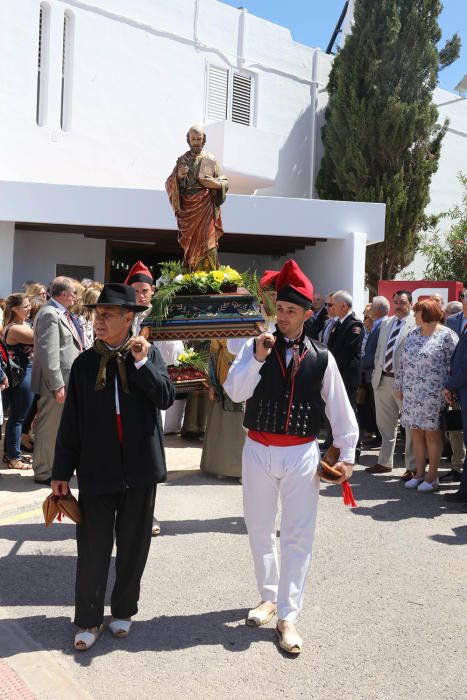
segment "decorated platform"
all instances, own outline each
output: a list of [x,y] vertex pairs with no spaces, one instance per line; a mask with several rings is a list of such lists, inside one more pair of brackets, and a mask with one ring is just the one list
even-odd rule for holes
[[264,325],[264,319],[257,309],[256,298],[245,289],[239,288],[236,292],[212,294],[182,295],[175,295],[168,306],[167,313],[165,319],[155,318],[147,318],[143,325],[150,340],[206,340],[220,338],[233,338],[252,337],[258,335]]

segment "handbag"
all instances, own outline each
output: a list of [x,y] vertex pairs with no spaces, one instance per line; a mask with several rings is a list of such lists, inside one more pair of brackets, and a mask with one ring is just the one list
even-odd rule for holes
[[7,375],[10,388],[14,388],[20,385],[24,378],[26,373],[26,368],[23,366],[18,364],[12,357],[5,340],[0,338],[2,349],[1,355],[2,359],[2,368]]
[[15,388],[20,385],[24,378],[26,374],[26,368],[23,366],[17,363],[10,357],[8,363],[6,367],[6,373],[8,377],[10,387]]
[[444,432],[449,432],[462,431],[463,429],[462,411],[459,409],[445,409],[440,412],[439,420],[440,424],[440,429]]

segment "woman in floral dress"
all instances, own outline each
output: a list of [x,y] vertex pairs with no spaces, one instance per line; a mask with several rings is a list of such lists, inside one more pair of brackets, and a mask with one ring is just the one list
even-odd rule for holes
[[[458,340],[456,333],[441,324],[444,314],[436,300],[430,298],[416,303],[414,309],[417,326],[407,337],[400,366],[395,378],[394,391],[397,397],[402,400],[401,422],[404,427],[411,430],[416,468],[415,476],[405,483],[405,487],[424,492],[432,492],[438,488],[438,470],[443,448],[443,439],[439,421],[439,413],[445,406],[442,390],[449,372],[450,360]],[[428,473],[425,474],[427,454],[429,462]]]

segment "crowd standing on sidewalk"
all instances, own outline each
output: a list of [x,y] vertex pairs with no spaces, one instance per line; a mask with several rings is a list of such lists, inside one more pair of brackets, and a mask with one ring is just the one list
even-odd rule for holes
[[[243,479],[245,515],[261,601],[248,615],[247,624],[261,625],[278,615],[277,633],[281,647],[290,653],[300,653],[303,641],[294,627],[302,604],[304,583],[311,557],[319,479],[318,434],[325,432],[324,448],[339,447],[341,480],[348,480],[362,448],[379,450],[375,463],[365,469],[369,478],[394,471],[394,454],[398,433],[405,441],[403,487],[426,495],[453,483],[457,489],[443,495],[447,502],[467,503],[466,437],[467,408],[467,290],[447,305],[438,293],[413,305],[411,293],[401,287],[390,300],[376,295],[363,311],[363,324],[347,290],[317,292],[293,260],[279,272],[267,271],[262,281],[274,298],[265,332],[253,342],[213,342],[210,349],[210,394],[193,397],[183,426],[184,399],[177,400],[166,371],[184,348],[181,342],[150,344],[138,334],[148,312],[155,283],[147,267],[139,260],[121,286],[59,276],[47,284],[32,282],[0,301],[0,423],[5,467],[31,476],[38,485],[53,487],[55,495],[65,495],[71,475],[76,469],[85,524],[78,526],[78,563],[75,647],[82,650],[92,646],[101,632],[103,610],[102,581],[106,578],[117,517],[120,567],[112,598],[113,634],[124,637],[130,630],[151,535],[159,534],[161,525],[153,516],[156,484],[165,478],[163,430],[200,441],[207,430],[201,468],[220,477]],[[89,477],[91,456],[104,433],[107,446],[115,438],[115,457],[121,455],[122,480],[116,489],[111,465],[100,459],[95,480]],[[282,564],[278,563],[273,534],[278,493],[283,503]],[[148,459],[147,469],[134,470],[133,458],[140,448]],[[145,515],[136,522],[129,515],[135,506],[134,496]],[[227,465],[221,464],[226,443],[235,459]],[[450,459],[450,469],[440,474],[441,456]],[[325,415],[321,417],[321,399],[326,403]],[[123,457],[129,439],[128,459]]]

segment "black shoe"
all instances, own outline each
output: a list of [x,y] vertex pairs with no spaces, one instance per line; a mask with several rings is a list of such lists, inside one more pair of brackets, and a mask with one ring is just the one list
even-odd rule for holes
[[203,432],[186,431],[182,433],[181,434],[181,438],[185,440],[196,440],[204,436]]
[[366,449],[379,449],[381,446],[381,440],[375,438],[367,441],[363,441],[363,447]]
[[461,474],[452,468],[451,470],[447,472],[441,476],[438,479],[440,483],[449,483],[460,482],[461,480]]
[[21,442],[20,447],[21,451],[29,453],[33,453],[34,449],[34,447],[32,446],[27,446],[22,443]]
[[467,503],[467,491],[465,491],[459,490],[459,491],[452,493],[448,493],[443,496],[444,500],[446,500],[452,502]]
[[34,482],[40,485],[45,486],[50,486],[51,484],[52,479],[50,476],[50,478],[43,480],[39,480],[35,478],[34,477]]

